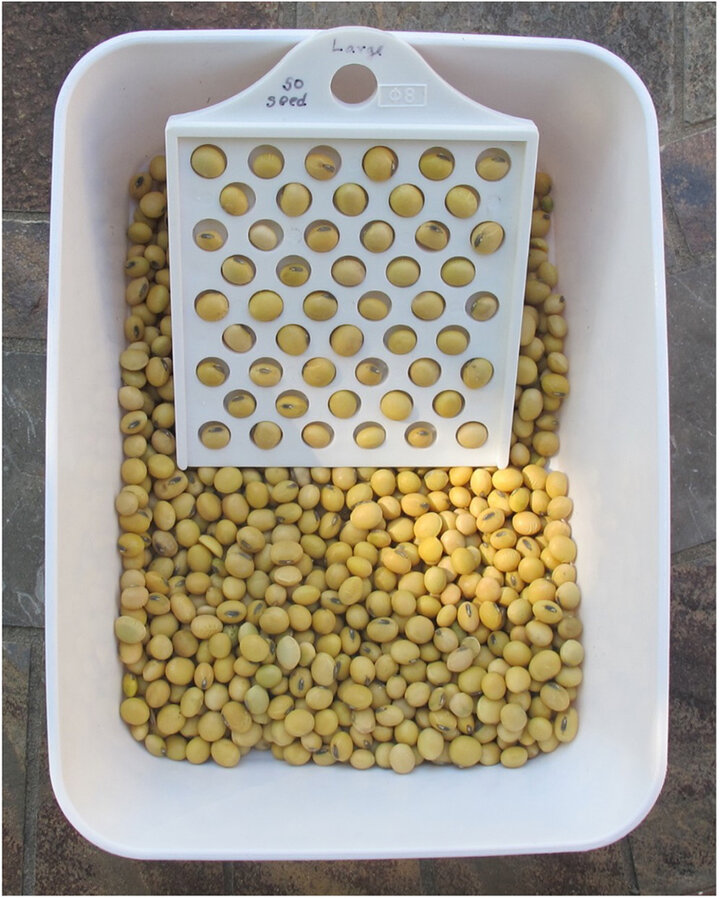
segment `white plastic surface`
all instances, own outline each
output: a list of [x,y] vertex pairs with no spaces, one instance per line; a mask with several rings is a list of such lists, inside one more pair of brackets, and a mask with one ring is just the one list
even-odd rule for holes
[[[586,650],[577,740],[519,769],[419,770],[404,778],[382,770],[290,768],[261,753],[229,771],[215,766],[191,767],[152,757],[132,740],[118,716],[121,677],[112,626],[118,599],[117,525],[113,504],[122,459],[117,394],[122,336],[128,177],[163,148],[163,128],[168,116],[219,101],[268,71],[306,32],[170,32],[129,34],[94,49],[72,70],[57,106],[53,172],[48,333],[46,528],[46,623],[48,739],[51,779],[61,808],[80,833],[107,851],[138,858],[205,859],[353,858],[471,856],[587,850],[616,841],[646,816],[662,787],[667,758],[669,561],[669,443],[663,243],[657,124],[647,91],[633,72],[616,57],[592,45],[573,41],[416,33],[404,35],[441,76],[476,100],[534,120],[540,131],[540,166],[554,177],[553,251],[567,301],[571,394],[562,409],[560,453],[552,463],[569,473]],[[77,245],[95,248],[78,267]]]
[[[459,464],[506,465],[509,451],[537,148],[537,130],[531,121],[500,113],[472,101],[438,77],[411,45],[393,35],[368,28],[348,27],[321,32],[303,41],[253,87],[215,106],[170,118],[166,131],[177,453],[179,466],[196,465],[414,465],[418,467]],[[343,102],[332,91],[333,78],[347,66],[350,47],[354,66],[361,64],[376,80],[375,92],[362,102]],[[379,144],[397,154],[397,169],[387,181],[372,181],[363,170],[364,153]],[[303,183],[313,195],[309,209],[299,217],[287,217],[278,206],[277,193],[288,183]],[[423,176],[418,165],[423,152],[439,145],[455,158],[451,175],[437,182]],[[406,182],[417,186],[425,196],[423,208],[410,218],[397,215],[388,204],[391,191]],[[345,217],[333,203],[334,190],[346,183],[361,184],[369,198],[363,214]],[[191,165],[193,151],[206,143],[221,149],[228,164],[216,178],[200,177]],[[258,321],[248,313],[248,301],[260,290],[273,290],[283,298],[283,312],[273,321]],[[311,321],[303,312],[303,299],[313,291],[329,291],[337,299],[338,312],[326,322]],[[469,219],[452,216],[444,202],[449,189],[469,185],[479,196],[478,210]],[[334,177],[321,181],[308,175],[304,159],[317,147],[329,148],[339,155]],[[396,233],[392,246],[381,253],[370,253],[361,242],[362,227],[375,221],[387,222]],[[330,222],[338,228],[339,240],[332,252],[315,252],[306,245],[305,231],[313,222]],[[203,321],[195,310],[195,298],[212,289],[228,297],[229,313],[220,321]],[[255,202],[240,216],[227,214],[218,200],[224,185],[245,184]],[[491,254],[475,252],[472,231],[483,222],[497,222],[506,232],[500,248]],[[360,328],[364,346],[353,356],[337,355],[329,342],[333,331],[344,324]],[[413,296],[431,290],[444,298],[445,312],[433,322],[419,320],[410,310]],[[417,227],[428,220],[448,227],[449,241],[441,251],[424,250],[414,241]],[[257,177],[250,162],[255,149],[269,145],[283,157],[283,169],[273,178]],[[506,154],[511,168],[502,180],[483,180],[475,169],[481,155],[498,150]],[[297,356],[284,353],[275,341],[279,330],[287,324],[305,327],[309,339],[307,349]],[[308,386],[303,377],[304,364],[317,357],[331,359],[337,374],[328,386]],[[420,276],[409,286],[395,287],[385,271],[393,259],[412,258],[420,264]],[[247,373],[257,359],[272,359],[282,367],[282,379],[272,387],[256,387]],[[400,421],[387,419],[380,407],[382,396],[397,389],[412,397],[413,410]],[[332,276],[333,263],[348,256],[361,261],[366,271],[362,283],[345,287]],[[493,377],[482,388],[470,390],[460,376],[464,364],[478,358],[491,362]],[[233,255],[249,259],[255,270],[250,283],[230,284],[221,273],[222,262]],[[309,404],[306,414],[292,420],[277,413],[276,404],[288,389],[302,390]],[[256,339],[249,352],[235,353],[223,342],[223,330],[236,323],[251,328]],[[419,359],[437,359],[442,372],[436,385],[417,387],[409,373],[410,365]],[[301,286],[289,287],[280,281],[277,270],[292,257],[306,261],[311,277]],[[338,390],[353,390],[360,406],[349,420],[332,416],[327,400]],[[367,321],[357,310],[359,300],[370,293],[388,298],[390,311],[382,321]],[[272,250],[258,250],[247,237],[256,222],[271,222],[282,236]],[[450,259],[468,260],[475,272],[464,286],[451,286],[442,276],[442,265]],[[460,354],[443,354],[436,341],[441,331],[456,326],[468,335],[468,346]],[[205,359],[219,360],[229,374],[221,386],[207,386],[196,377],[196,367]],[[275,447],[261,450],[252,439],[252,427],[265,420],[279,425],[282,437]],[[433,401],[442,390],[455,390],[464,400],[463,410],[449,418],[436,414]],[[250,416],[233,419],[224,402],[238,390],[250,390],[256,404]],[[475,321],[468,309],[479,293],[490,293],[498,300],[498,311],[487,321]],[[399,326],[411,326],[418,340],[405,354],[391,353],[386,341]],[[485,443],[468,448],[457,441],[458,430],[467,422],[479,422],[488,430]],[[381,384],[366,387],[355,375],[356,367],[368,358],[387,372]],[[368,423],[380,424],[387,436],[378,447],[361,449],[354,435]],[[221,247],[209,252],[196,242],[197,224],[221,230],[226,239]],[[225,427],[229,442],[211,450],[201,441],[201,430],[210,422]],[[302,430],[315,421],[331,427],[328,446],[310,446]],[[419,424],[434,436],[428,446],[413,446],[406,434]]]

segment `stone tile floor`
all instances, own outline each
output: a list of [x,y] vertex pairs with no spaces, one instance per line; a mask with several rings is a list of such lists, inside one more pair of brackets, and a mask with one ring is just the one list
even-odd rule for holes
[[[589,894],[715,894],[715,160],[715,3],[165,3],[11,3],[3,3],[3,248],[3,500],[3,894]],[[80,837],[62,816],[49,784],[45,737],[43,603],[44,396],[47,256],[52,115],[57,91],[71,67],[87,50],[113,35],[136,30],[190,28],[314,28],[347,23],[366,24],[388,29],[490,33],[581,38],[609,48],[633,66],[649,87],[658,111],[662,149],[668,294],[673,504],[672,512],[671,679],[669,763],[665,788],[647,819],[627,837],[610,846],[589,853],[501,858],[404,860],[367,862],[213,863],[135,862],[106,854]]]

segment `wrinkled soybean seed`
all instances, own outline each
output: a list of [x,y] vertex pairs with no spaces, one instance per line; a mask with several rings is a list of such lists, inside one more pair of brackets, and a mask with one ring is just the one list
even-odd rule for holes
[[225,170],[227,162],[224,152],[219,148],[213,145],[202,145],[194,150],[191,157],[191,165],[194,171],[203,178],[215,178],[220,176]]

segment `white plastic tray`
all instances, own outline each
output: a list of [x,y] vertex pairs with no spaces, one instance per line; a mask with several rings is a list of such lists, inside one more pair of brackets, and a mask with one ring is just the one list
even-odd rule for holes
[[[667,755],[669,592],[669,433],[662,216],[657,125],[650,97],[635,73],[608,51],[574,41],[420,33],[404,35],[445,79],[480,102],[535,121],[540,131],[540,165],[554,176],[554,254],[567,300],[571,394],[562,409],[561,451],[552,464],[569,472],[587,657],[579,702],[580,730],[576,741],[515,771],[497,767],[461,771],[423,767],[405,778],[383,770],[286,766],[266,754],[253,754],[234,769],[190,766],[152,757],[131,739],[118,714],[120,672],[112,626],[118,595],[117,527],[113,504],[121,460],[117,393],[123,319],[128,177],[162,147],[167,116],[218,101],[258,78],[308,31],[175,31],[123,35],[96,48],[79,62],[62,88],[57,107],[53,169],[48,330],[46,542],[47,701],[50,772],[57,799],[70,821],[85,837],[107,851],[136,858],[197,859],[288,859],[471,856],[587,850],[618,840],[645,818],[663,785]],[[77,246],[94,247],[78,266]],[[153,812],[162,807],[162,828]]]

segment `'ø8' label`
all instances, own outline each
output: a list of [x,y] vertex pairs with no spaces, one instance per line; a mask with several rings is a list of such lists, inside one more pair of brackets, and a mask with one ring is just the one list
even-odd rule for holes
[[424,84],[383,84],[378,86],[378,105],[382,107],[400,107],[425,106],[427,102],[427,86]]

